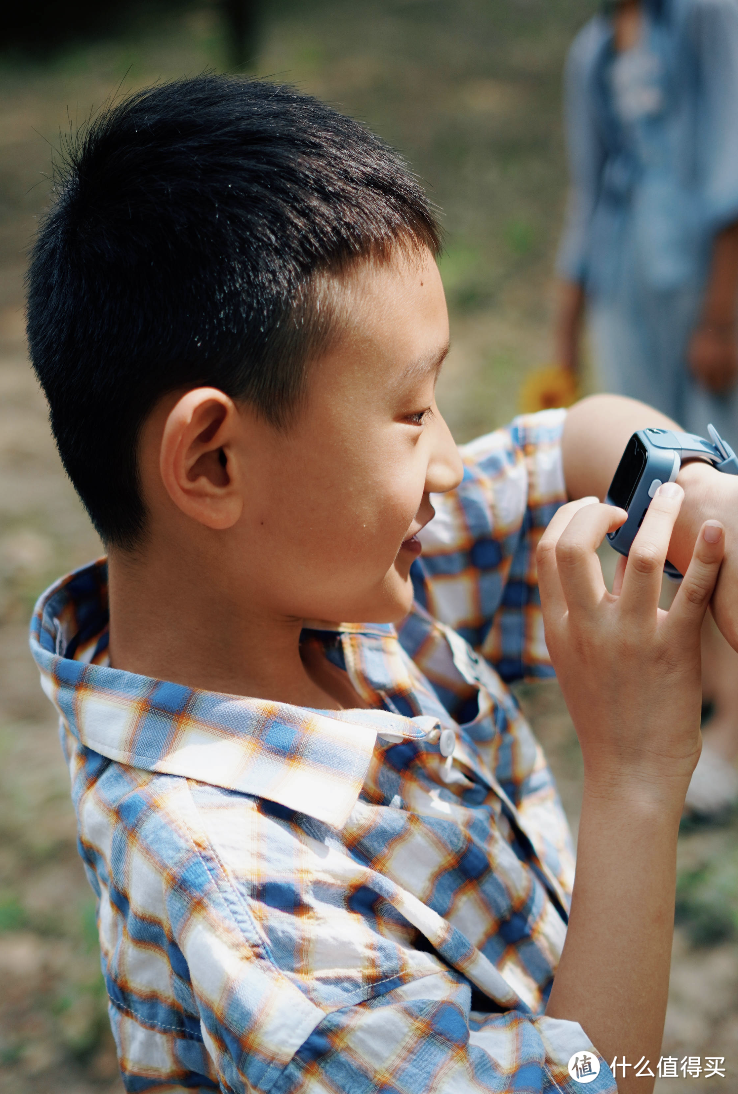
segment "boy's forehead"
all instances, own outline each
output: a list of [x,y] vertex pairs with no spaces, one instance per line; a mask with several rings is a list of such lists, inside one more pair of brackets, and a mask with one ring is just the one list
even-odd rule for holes
[[352,360],[371,357],[384,364],[385,381],[405,384],[419,381],[436,374],[448,350],[448,317],[442,284],[434,256],[426,248],[412,253],[399,248],[386,259],[363,261],[356,264],[333,284],[337,342],[343,352],[336,356],[345,361],[344,352],[349,351]]
[[427,247],[398,243],[385,254],[367,256],[356,260],[334,276],[339,285],[352,297],[368,297],[387,302],[397,301],[397,293],[410,294],[419,289],[430,288],[436,280],[440,283],[440,276],[434,255]]

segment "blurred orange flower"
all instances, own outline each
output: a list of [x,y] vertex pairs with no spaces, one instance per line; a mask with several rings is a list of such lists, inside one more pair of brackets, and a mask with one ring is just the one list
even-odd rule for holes
[[578,387],[576,378],[570,369],[557,365],[549,365],[537,369],[530,373],[521,387],[519,402],[521,411],[525,413],[532,413],[547,409],[569,406],[578,399]]

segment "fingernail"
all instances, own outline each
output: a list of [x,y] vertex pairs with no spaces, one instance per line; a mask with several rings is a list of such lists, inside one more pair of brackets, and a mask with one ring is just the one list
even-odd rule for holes
[[599,504],[599,498],[595,496],[587,496],[580,499],[580,503],[582,506],[586,505],[595,504]]
[[663,483],[657,490],[657,494],[663,497],[674,498],[680,497],[683,492],[681,487],[676,483],[672,482]]
[[714,544],[719,541],[723,533],[723,527],[718,521],[708,521],[704,528],[704,538],[707,543]]

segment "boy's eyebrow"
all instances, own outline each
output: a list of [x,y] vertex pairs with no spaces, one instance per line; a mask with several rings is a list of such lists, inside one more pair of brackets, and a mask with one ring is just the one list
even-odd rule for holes
[[448,340],[442,348],[431,356],[422,357],[411,363],[407,367],[397,378],[395,386],[400,386],[424,378],[430,373],[438,374],[450,348],[450,344]]

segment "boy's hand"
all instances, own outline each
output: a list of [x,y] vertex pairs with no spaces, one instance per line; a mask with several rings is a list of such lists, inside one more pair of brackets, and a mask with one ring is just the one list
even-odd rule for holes
[[586,782],[591,790],[613,795],[682,803],[700,751],[701,666],[700,661],[700,628],[716,582],[723,555],[724,535],[722,524],[711,519],[701,527],[685,578],[668,614],[658,608],[664,560],[684,494],[677,484],[664,484],[656,494],[626,560],[621,558],[612,595],[607,591],[596,551],[606,533],[622,525],[626,513],[588,498],[564,506],[555,516],[538,546],[538,567],[547,645],[583,750]]

